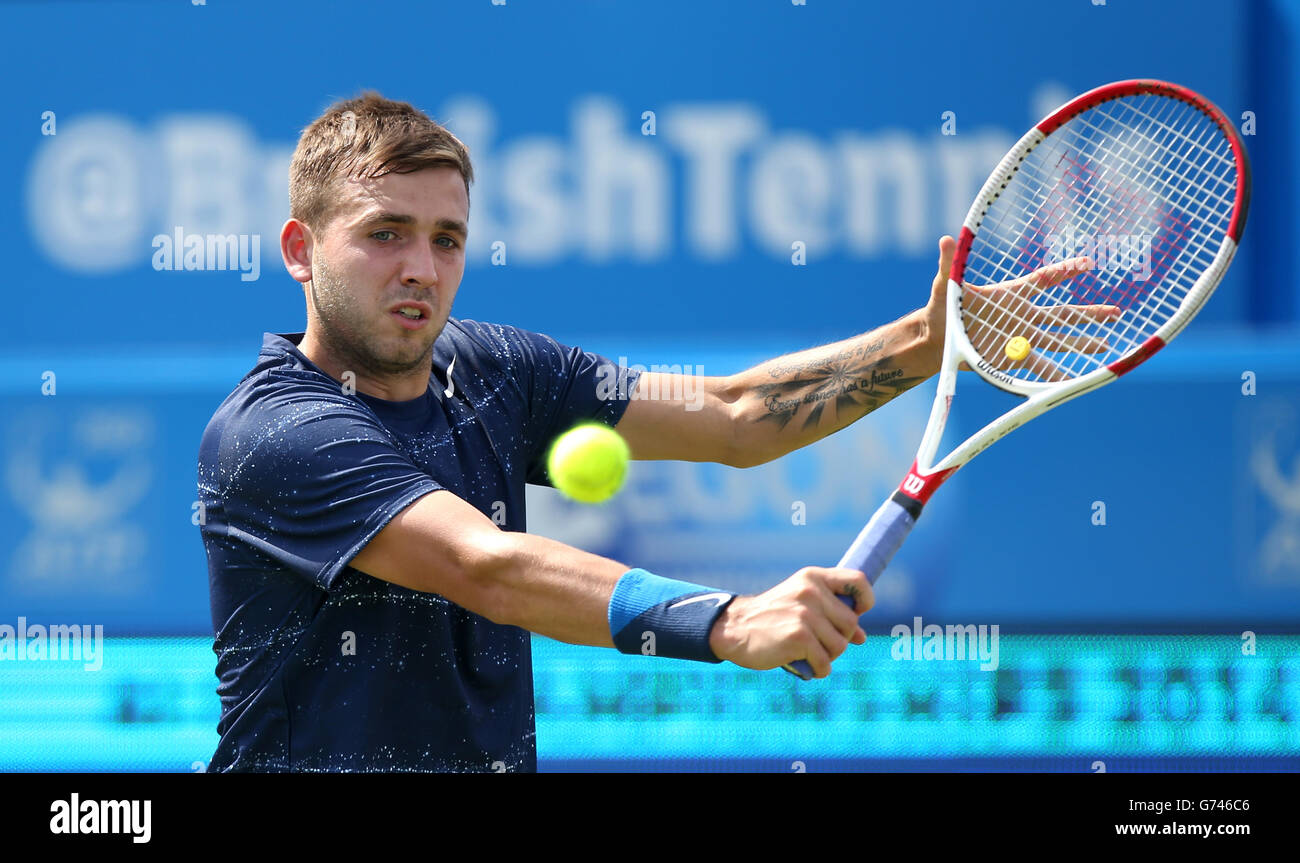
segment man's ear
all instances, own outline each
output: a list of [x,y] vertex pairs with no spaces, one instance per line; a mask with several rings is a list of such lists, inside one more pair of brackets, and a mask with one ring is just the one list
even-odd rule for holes
[[280,236],[280,247],[284,264],[291,277],[304,284],[312,279],[312,253],[314,245],[314,238],[310,228],[300,220],[291,218],[283,225]]

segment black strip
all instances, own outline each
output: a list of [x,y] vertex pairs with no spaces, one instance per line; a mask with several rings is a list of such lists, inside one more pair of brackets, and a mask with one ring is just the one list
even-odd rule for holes
[[[309,823],[347,794],[349,814],[362,824],[382,823],[386,834],[416,842],[427,837],[428,788],[445,780],[448,793],[439,797],[439,814],[477,836],[490,836],[505,859],[524,859],[536,850],[536,837],[555,827],[555,818],[535,804],[540,792],[527,780],[494,779],[472,783],[449,777],[407,774],[380,777],[302,776],[284,780],[249,777],[177,777],[144,775],[0,775],[4,836],[9,845],[37,849],[39,859],[149,857],[151,848],[173,859],[193,854],[195,837],[222,837],[234,847],[247,847],[288,824]],[[1007,814],[998,825],[1007,846],[1055,849],[1065,846],[1090,849],[1099,840],[1159,847],[1166,838],[1175,849],[1206,842],[1200,837],[1118,835],[1116,825],[1187,823],[1249,825],[1251,834],[1209,836],[1209,845],[1222,849],[1294,834],[1294,779],[1285,774],[1224,775],[1216,773],[1125,773],[1144,768],[1197,770],[1201,765],[1140,764],[1104,751],[1068,758],[1021,758],[1015,763],[969,759],[941,779],[923,771],[932,766],[921,759],[823,759],[795,750],[789,757],[740,762],[744,769],[809,774],[859,770],[918,770],[886,779],[893,793],[874,801],[873,814],[891,824],[918,824],[917,801],[928,801],[924,813],[941,826],[925,844],[942,852],[970,850],[970,837],[989,834],[989,807],[969,805],[978,798],[1006,801]],[[74,790],[80,800],[150,800],[150,843],[138,846],[128,834],[52,834],[54,802],[69,801]],[[618,828],[628,794],[645,788],[644,778],[601,779],[603,794],[591,796],[592,825],[583,835],[604,848],[627,838],[626,828]],[[602,763],[560,762],[570,768],[723,772],[736,763],[723,759],[657,762],[607,760]],[[302,859],[318,859],[342,846],[340,831],[316,830],[292,837]],[[718,818],[738,821],[753,815],[748,785],[709,801]],[[647,855],[669,856],[676,850],[671,839],[650,831],[636,839]],[[1075,776],[998,776],[969,771],[1063,770]],[[1134,801],[1188,804],[1190,809],[1137,810]],[[1239,766],[1227,758],[1209,760],[1205,770],[1228,770]],[[1261,768],[1247,761],[1245,769],[1294,769],[1294,761],[1279,760]],[[1079,774],[1095,774],[1098,759],[1105,764],[1108,779],[1080,779]],[[1261,853],[1239,854],[1216,852],[1216,859],[1263,858]],[[1128,851],[1123,859],[1175,857]],[[511,830],[502,830],[500,811],[511,812]],[[935,795],[938,781],[951,793]],[[627,780],[626,793],[613,785]],[[1207,808],[1221,802],[1234,808]],[[128,853],[108,853],[114,845]]]
[[923,503],[907,495],[900,491],[895,491],[892,496],[892,500],[904,508],[912,517],[914,522],[918,519],[924,507]]

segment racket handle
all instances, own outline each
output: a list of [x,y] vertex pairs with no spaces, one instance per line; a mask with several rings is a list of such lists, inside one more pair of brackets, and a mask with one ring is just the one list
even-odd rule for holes
[[[838,567],[857,569],[863,573],[873,586],[910,532],[920,514],[922,504],[896,491],[875,513],[840,560]],[[782,667],[805,680],[813,678],[811,666],[803,659]],[[850,608],[856,606],[853,597],[843,595],[838,598]]]
[[[900,493],[896,492],[884,502],[862,530],[838,563],[838,567],[856,569],[864,573],[870,583],[874,585],[910,532],[920,514],[922,504]],[[850,597],[841,597],[851,608],[854,603]]]

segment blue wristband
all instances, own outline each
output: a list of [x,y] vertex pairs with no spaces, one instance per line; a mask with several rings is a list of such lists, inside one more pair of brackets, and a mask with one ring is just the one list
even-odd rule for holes
[[732,593],[685,582],[660,577],[641,569],[631,569],[619,579],[609,603],[608,616],[611,634],[616,647],[622,653],[652,655],[716,663],[721,661],[713,652],[709,644],[709,635],[716,620],[735,597]]

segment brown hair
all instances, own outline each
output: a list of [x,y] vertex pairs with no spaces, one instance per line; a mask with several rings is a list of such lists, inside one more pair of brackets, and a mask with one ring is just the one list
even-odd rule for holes
[[330,216],[333,193],[341,181],[350,178],[373,178],[389,173],[409,173],[432,167],[447,166],[457,168],[463,177],[467,193],[474,176],[467,148],[448,130],[408,103],[389,100],[374,92],[365,92],[358,98],[336,102],[303,131],[293,155],[289,176],[290,215],[317,230]]

